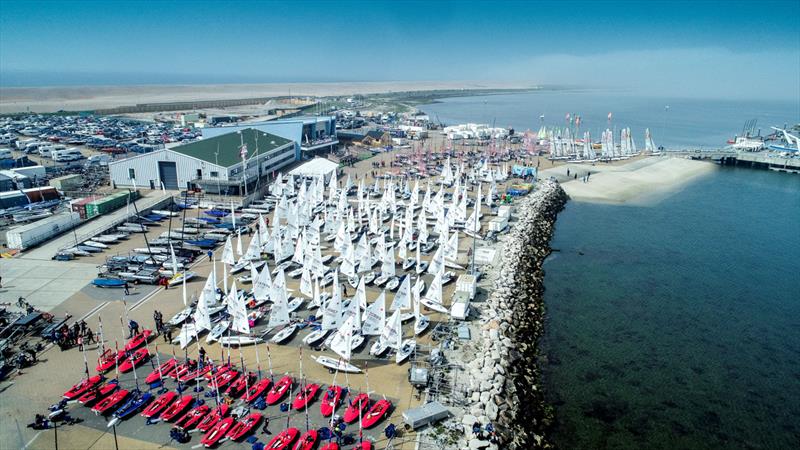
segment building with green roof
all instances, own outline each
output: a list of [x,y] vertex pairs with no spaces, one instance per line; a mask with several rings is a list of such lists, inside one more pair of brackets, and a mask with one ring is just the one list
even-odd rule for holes
[[245,128],[208,138],[110,163],[109,170],[112,183],[116,186],[132,186],[155,189],[163,188],[172,190],[199,189],[209,193],[240,195],[254,189],[261,183],[275,176],[279,170],[296,161],[296,144],[292,140],[251,128]]

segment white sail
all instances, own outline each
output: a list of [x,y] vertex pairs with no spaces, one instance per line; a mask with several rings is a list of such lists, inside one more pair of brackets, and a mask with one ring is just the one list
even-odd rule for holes
[[356,294],[353,300],[353,302],[358,304],[361,309],[365,309],[367,306],[366,292],[364,276],[360,278],[356,291]]
[[243,248],[241,234],[241,230],[237,230],[237,231],[236,254],[240,256],[240,258],[243,254]]
[[436,274],[427,291],[424,298],[421,299],[421,303],[425,306],[436,311],[444,313],[448,313],[448,310],[443,306],[442,293],[442,270]]
[[330,344],[330,348],[341,357],[346,360],[349,361],[351,357],[352,347],[352,337],[355,331],[354,323],[355,317],[349,317],[337,331],[333,337]]
[[342,299],[338,281],[338,270],[337,270],[334,277],[334,281],[332,297],[323,307],[322,322],[322,330],[332,330],[338,328],[341,322]]
[[411,308],[410,296],[411,294],[411,289],[410,276],[405,276],[397,292],[391,305],[390,310],[393,311]]
[[399,347],[399,342],[402,338],[401,329],[402,324],[401,323],[400,311],[396,310],[386,322],[380,336],[381,341],[383,342],[391,348],[398,349]]
[[273,287],[273,290],[271,298],[273,303],[269,318],[268,327],[271,328],[289,324],[290,320],[288,309],[288,305],[285,287]]
[[381,268],[382,275],[391,277],[395,276],[396,272],[395,263],[394,250],[394,246],[389,246],[385,251]]
[[340,269],[345,276],[352,277],[356,275],[355,264],[355,257],[353,245],[349,242],[345,242],[344,245],[343,260]]
[[300,283],[300,292],[304,295],[308,297],[313,297],[313,290],[311,280],[311,274],[308,265],[304,265],[302,269],[302,273]]
[[431,261],[427,270],[431,274],[437,275],[444,267],[443,246],[439,246],[433,256]]
[[372,304],[368,306],[364,314],[362,329],[362,334],[367,335],[380,335],[383,329],[386,319],[385,296],[385,291],[382,291],[378,298]]
[[209,276],[198,300],[197,306],[194,312],[193,318],[197,328],[201,330],[203,329],[210,330],[212,327],[209,312],[209,299],[213,299],[213,303],[215,303],[216,294],[213,276]]
[[253,261],[261,259],[261,250],[259,242],[261,237],[256,233],[251,239],[244,257],[245,260]]
[[243,299],[238,293],[235,280],[228,295],[227,311],[231,316],[231,329],[246,334],[250,332],[249,324],[247,316],[246,307]]
[[268,299],[270,291],[272,287],[272,281],[268,266],[265,264],[260,272],[253,282],[253,292],[254,296],[257,301],[263,301]]
[[230,234],[226,239],[223,251],[221,260],[224,264],[231,265],[235,265],[235,257],[233,252],[233,248],[230,236]]

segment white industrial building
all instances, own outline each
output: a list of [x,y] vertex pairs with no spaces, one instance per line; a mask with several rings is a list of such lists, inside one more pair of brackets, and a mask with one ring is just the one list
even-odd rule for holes
[[[183,145],[164,149],[109,163],[110,178],[114,187],[143,187],[153,189],[200,189],[209,193],[241,195],[254,188],[262,181],[274,177],[280,169],[296,161],[296,143],[291,140],[251,128],[243,128]],[[242,155],[242,148],[246,149],[246,171]]]

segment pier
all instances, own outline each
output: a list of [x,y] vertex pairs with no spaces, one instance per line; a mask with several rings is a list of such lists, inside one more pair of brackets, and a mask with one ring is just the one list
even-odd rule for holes
[[723,165],[745,166],[792,173],[800,173],[800,157],[784,156],[777,152],[771,151],[752,152],[721,149],[715,150],[693,150],[667,151],[666,154],[673,156],[681,156],[697,160],[711,160]]

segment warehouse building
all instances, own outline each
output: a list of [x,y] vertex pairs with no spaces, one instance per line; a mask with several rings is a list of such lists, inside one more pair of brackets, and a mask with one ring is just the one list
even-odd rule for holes
[[[165,188],[170,190],[185,189],[201,189],[208,193],[238,195],[246,194],[262,182],[274,177],[280,169],[296,161],[296,145],[292,140],[251,128],[233,129],[227,128],[228,133],[206,138],[187,144],[164,149],[109,163],[110,178],[114,187],[141,187],[153,189]],[[246,159],[246,170],[243,161],[243,152]]]
[[209,138],[232,132],[250,128],[282,137],[295,142],[296,160],[304,160],[332,152],[337,148],[338,144],[336,125],[336,116],[299,116],[297,117],[229,126],[215,127],[207,127],[200,129],[204,138]]

